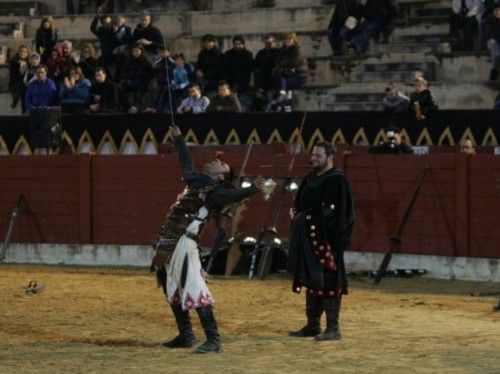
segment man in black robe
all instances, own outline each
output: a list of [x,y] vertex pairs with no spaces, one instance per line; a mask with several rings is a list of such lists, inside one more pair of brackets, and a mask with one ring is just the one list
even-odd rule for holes
[[[289,336],[300,337],[315,336],[316,341],[337,340],[341,338],[338,321],[341,304],[341,296],[348,293],[348,288],[344,257],[344,251],[350,242],[355,216],[351,187],[342,171],[334,167],[333,160],[335,149],[331,143],[321,141],[314,146],[311,156],[312,171],[306,175],[300,186],[294,203],[288,264],[288,270],[293,276],[293,291],[299,293],[302,287],[306,288],[306,308],[307,324],[299,330],[290,332]],[[324,310],[326,314],[327,327],[321,334],[320,321]]]
[[172,129],[186,185],[184,192],[178,195],[177,200],[172,206],[160,231],[155,245],[156,253],[153,259],[151,270],[157,273],[158,286],[162,287],[173,312],[179,332],[178,336],[171,340],[163,343],[163,347],[172,348],[192,347],[196,340],[192,327],[189,310],[196,310],[207,338],[206,342],[197,348],[197,353],[219,352],[221,348],[221,341],[212,306],[214,300],[207,286],[201,266],[198,249],[198,243],[204,226],[213,217],[222,211],[226,205],[238,202],[252,195],[263,188],[264,180],[260,176],[255,179],[254,185],[248,188],[236,188],[225,181],[226,177],[231,171],[229,166],[217,159],[203,166],[203,173],[195,172],[189,151],[178,127],[174,126]]

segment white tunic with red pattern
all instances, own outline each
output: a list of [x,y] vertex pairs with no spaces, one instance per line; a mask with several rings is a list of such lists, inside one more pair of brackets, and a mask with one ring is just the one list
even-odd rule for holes
[[[183,310],[193,309],[213,304],[214,301],[205,281],[202,270],[197,242],[185,234],[180,237],[177,243],[170,262],[167,267],[167,280],[166,285],[168,302],[174,305],[181,305]],[[196,219],[188,225],[186,232],[194,236],[198,235],[200,226],[208,215],[208,211],[204,206],[198,210]],[[182,286],[181,280],[184,261],[187,261],[187,272],[184,286]]]

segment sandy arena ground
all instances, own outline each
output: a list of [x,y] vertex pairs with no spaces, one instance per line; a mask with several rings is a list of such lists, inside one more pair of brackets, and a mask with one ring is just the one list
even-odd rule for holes
[[[173,319],[153,278],[145,269],[124,269],[22,266],[2,265],[0,269],[0,373],[27,372],[57,372],[226,373],[365,372],[500,373],[500,312],[491,311],[499,296],[471,297],[470,292],[498,291],[500,284],[392,278],[385,279],[379,287],[371,286],[367,278],[351,279],[351,294],[344,298],[341,316],[342,341],[317,343],[311,339],[295,339],[287,336],[287,331],[301,326],[304,321],[303,310],[304,296],[290,293],[290,281],[284,276],[274,276],[268,281],[248,281],[242,278],[214,278],[210,284],[217,301],[216,311],[224,344],[224,353],[205,355],[194,354],[191,349],[169,350],[159,347],[160,342],[176,334]],[[25,296],[23,288],[32,278],[47,285],[42,295]],[[196,317],[194,324],[199,339],[204,338]]]

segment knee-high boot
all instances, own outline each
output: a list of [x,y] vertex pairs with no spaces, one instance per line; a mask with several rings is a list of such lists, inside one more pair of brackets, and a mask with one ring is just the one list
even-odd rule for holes
[[317,341],[336,340],[340,340],[341,336],[339,326],[339,317],[341,305],[341,297],[337,298],[333,297],[323,299],[324,307],[325,313],[326,311],[327,326],[326,330],[322,333],[316,336],[315,338]]
[[215,319],[212,306],[206,306],[208,307],[198,308],[196,310],[198,314],[207,339],[204,343],[197,347],[196,351],[199,353],[220,352],[222,348],[221,339],[218,330],[217,323]]
[[295,331],[290,331],[288,335],[295,337],[309,337],[318,335],[321,331],[320,324],[321,317],[323,310],[323,299],[314,296],[307,293],[306,296],[306,308],[307,324],[299,330]]
[[164,347],[171,348],[175,348],[192,347],[196,341],[196,338],[192,328],[191,320],[189,311],[182,310],[182,307],[179,305],[171,305],[172,310],[175,317],[177,327],[179,331],[179,335],[173,339],[162,344]]

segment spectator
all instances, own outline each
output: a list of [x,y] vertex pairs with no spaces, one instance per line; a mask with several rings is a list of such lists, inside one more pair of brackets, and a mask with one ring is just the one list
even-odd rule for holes
[[62,75],[65,69],[66,64],[66,60],[62,56],[62,52],[59,47],[55,46],[52,50],[51,54],[47,61],[48,73],[49,77],[55,82],[59,85],[62,81]]
[[333,51],[334,56],[338,56],[342,55],[343,47],[345,42],[349,42],[353,37],[359,25],[359,21],[362,17],[363,11],[363,5],[357,0],[336,0],[334,3],[335,6],[333,15],[327,30],[327,34],[329,42]]
[[412,148],[406,144],[401,134],[401,130],[398,128],[389,129],[386,133],[387,141],[384,141],[377,145],[369,148],[369,153],[397,154],[412,154],[414,153]]
[[202,96],[200,86],[196,83],[192,83],[188,88],[188,97],[182,101],[180,105],[177,109],[177,113],[191,113],[195,114],[200,113],[204,113],[209,105],[210,101],[206,96]]
[[230,84],[224,81],[220,81],[218,85],[218,95],[213,98],[207,108],[207,112],[241,112],[241,106],[239,101],[236,95],[232,93],[229,85]]
[[130,26],[126,25],[125,21],[125,17],[120,15],[121,16],[116,16],[113,22],[114,32],[114,42],[115,48],[113,52],[113,56],[122,55],[126,55],[128,50],[128,46],[132,40],[132,31]]
[[68,15],[78,14],[82,14],[83,12],[83,5],[84,7],[83,1],[79,0],[66,0],[66,11]]
[[252,70],[253,70],[253,56],[252,52],[248,51],[245,46],[245,39],[241,36],[234,36],[232,42],[234,46],[222,55],[222,74],[231,87],[231,90],[239,96],[247,94],[250,82]]
[[479,11],[479,5],[477,0],[452,0],[452,14],[450,17],[450,36],[455,39],[454,49],[458,51],[472,51],[474,47],[474,37],[477,33],[477,18]]
[[438,107],[434,100],[431,92],[428,87],[428,83],[423,77],[415,79],[415,91],[411,93],[410,98],[410,110],[413,111],[418,121],[426,118],[431,111],[437,110]]
[[155,63],[153,62],[156,61],[159,48],[164,46],[164,42],[162,34],[159,29],[153,26],[150,13],[146,11],[143,11],[140,16],[140,22],[135,29],[133,35],[132,42],[138,44],[143,47],[146,56],[151,63]]
[[90,89],[88,107],[91,113],[110,113],[116,111],[118,105],[116,88],[113,82],[109,78],[108,80],[106,69],[102,67],[95,68],[94,78],[95,82]]
[[308,70],[307,62],[303,48],[299,45],[296,33],[288,33],[285,38],[283,46],[278,57],[274,75],[277,82],[278,95],[277,100],[278,104],[277,109],[280,110],[291,111],[292,90],[295,90],[299,88],[306,82]]
[[475,155],[476,153],[475,147],[470,139],[465,139],[460,142],[460,152],[463,153],[470,155]]
[[[272,98],[275,88],[273,76],[273,71],[277,61],[279,53],[279,50],[276,46],[276,40],[273,34],[266,34],[264,42],[264,48],[259,51],[255,57],[254,70],[254,83],[256,91],[256,96],[257,100],[254,101],[254,105],[257,110],[262,110]],[[259,106],[256,105],[260,102]]]
[[29,51],[26,45],[21,45],[18,49],[17,54],[11,60],[9,64],[9,83],[8,85],[12,98],[11,108],[14,109],[20,100],[23,113],[25,112],[24,101],[24,96],[26,88],[24,82],[24,76],[28,68],[28,59]]
[[93,77],[95,69],[98,64],[96,57],[96,52],[94,46],[90,43],[87,42],[82,44],[81,54],[78,66],[81,68],[85,77]]
[[47,77],[47,67],[44,65],[39,65],[36,72],[37,79],[31,82],[28,86],[25,98],[25,103],[27,111],[28,110],[34,107],[47,106],[53,105],[56,99],[57,89],[56,85],[51,79]]
[[160,47],[159,51],[160,55],[160,59],[156,62],[155,67],[155,75],[158,86],[158,89],[155,100],[155,104],[156,112],[162,113],[165,112],[165,107],[170,100],[170,91],[169,84],[172,79],[173,75],[173,71],[176,66],[174,60],[171,56],[170,48],[166,47]]
[[484,39],[489,50],[491,54],[491,66],[490,75],[489,79],[493,81],[498,78],[498,71],[500,68],[500,4],[493,9],[493,14],[488,17],[484,22]]
[[72,68],[78,66],[80,56],[78,54],[75,50],[74,51],[72,42],[68,40],[64,40],[61,44],[62,57],[65,61],[64,65],[64,69],[62,73],[62,77],[68,77],[71,69]]
[[190,82],[190,78],[193,72],[193,68],[191,64],[186,63],[184,55],[181,53],[175,56],[174,60],[176,65],[173,71],[171,86],[172,91],[174,107],[177,107],[181,98],[186,95],[186,89]]
[[71,68],[69,77],[65,77],[59,93],[63,112],[70,113],[82,113],[89,99],[91,83],[84,75],[82,69],[79,67]]
[[355,33],[355,34],[350,43],[350,47],[355,49],[356,52],[361,52],[365,50],[368,44],[370,38],[375,36],[387,28],[392,19],[395,15],[395,9],[391,0],[367,0],[364,7],[363,14],[363,21]]
[[40,54],[42,62],[46,64],[46,62],[50,56],[52,50],[58,41],[58,34],[53,22],[52,16],[47,16],[43,17],[39,27],[36,32],[35,40],[36,52]]
[[385,96],[383,99],[384,113],[391,115],[399,115],[404,114],[408,112],[410,99],[402,93],[398,91],[394,84],[390,84],[385,90]]
[[23,79],[24,83],[26,87],[33,81],[36,80],[36,71],[41,62],[41,58],[39,54],[35,52],[34,52],[30,54],[28,68]]
[[[107,66],[113,62],[113,51],[116,47],[115,36],[115,31],[113,27],[112,19],[109,15],[105,15],[99,16],[99,14],[96,14],[93,19],[90,28],[91,32],[98,37],[100,46],[101,54],[99,60],[99,64],[103,66]],[[101,26],[97,27],[99,19],[100,19]]]
[[203,49],[199,52],[196,67],[196,76],[198,81],[207,93],[210,92],[215,91],[220,77],[220,67],[222,58],[222,54],[220,50],[216,45],[216,38],[212,35],[205,35],[203,38]]
[[[146,56],[142,45],[138,44],[133,44],[131,47],[129,56],[126,62],[122,73],[121,84],[119,88],[120,101],[125,108],[131,113],[137,113],[138,109],[142,102],[142,98],[148,88],[149,82],[153,75],[153,69]],[[133,95],[133,101],[131,106],[129,103],[128,96],[131,92]]]

